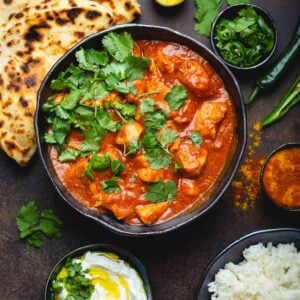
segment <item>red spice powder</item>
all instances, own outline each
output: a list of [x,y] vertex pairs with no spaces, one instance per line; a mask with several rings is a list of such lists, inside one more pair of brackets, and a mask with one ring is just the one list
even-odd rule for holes
[[259,147],[261,143],[261,126],[259,122],[255,122],[249,135],[247,150],[245,159],[241,165],[237,173],[236,180],[233,181],[231,187],[233,196],[234,206],[244,211],[251,209],[254,205],[259,196],[261,190],[260,185],[260,176],[261,168],[264,162],[265,155],[260,155],[256,154]]

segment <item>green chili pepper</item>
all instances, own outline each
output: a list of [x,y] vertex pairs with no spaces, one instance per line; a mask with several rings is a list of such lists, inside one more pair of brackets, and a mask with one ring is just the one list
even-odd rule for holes
[[298,75],[296,79],[293,83],[289,89],[283,96],[276,107],[274,109],[262,122],[262,126],[265,126],[270,124],[276,121],[281,118],[288,113],[289,110],[300,101],[300,75]]
[[274,66],[270,70],[270,71],[259,78],[256,82],[256,86],[245,103],[248,104],[252,103],[259,92],[263,89],[270,87],[276,83],[282,75],[296,55],[300,53],[300,21],[293,39],[281,55]]

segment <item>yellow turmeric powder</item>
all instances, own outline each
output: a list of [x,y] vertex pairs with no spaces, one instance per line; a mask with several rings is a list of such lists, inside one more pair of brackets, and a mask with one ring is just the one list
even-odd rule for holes
[[255,122],[249,135],[246,157],[244,161],[241,165],[238,171],[236,178],[232,183],[230,192],[233,196],[234,200],[234,206],[244,211],[251,209],[254,205],[259,195],[260,191],[260,175],[261,167],[264,161],[264,155],[256,155],[257,149],[260,145],[261,141],[261,127],[260,122]]

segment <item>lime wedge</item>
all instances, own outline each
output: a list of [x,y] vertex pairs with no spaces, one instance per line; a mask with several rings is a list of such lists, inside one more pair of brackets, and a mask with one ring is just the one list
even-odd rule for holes
[[155,0],[157,3],[163,6],[168,7],[175,6],[185,1],[183,0]]

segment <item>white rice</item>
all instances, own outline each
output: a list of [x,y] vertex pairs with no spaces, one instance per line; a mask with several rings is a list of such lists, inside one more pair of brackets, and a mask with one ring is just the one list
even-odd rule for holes
[[261,243],[246,248],[243,252],[244,259],[240,264],[227,263],[224,269],[219,270],[215,277],[215,281],[208,284],[208,291],[212,293],[211,300],[300,300],[300,253],[293,244],[280,244],[276,247],[269,243],[266,247]]

